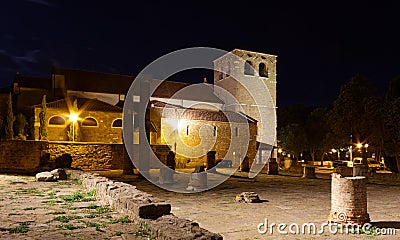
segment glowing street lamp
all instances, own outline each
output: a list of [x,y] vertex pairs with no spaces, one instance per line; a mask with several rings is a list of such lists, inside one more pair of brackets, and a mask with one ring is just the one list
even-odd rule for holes
[[357,148],[361,149],[363,145],[360,143],[359,143],[355,146],[357,146]]
[[73,124],[72,127],[72,140],[75,141],[75,126],[74,128],[76,121],[77,123],[79,116],[78,118],[78,114],[74,113],[71,113],[69,119],[70,117],[70,122],[71,120]]

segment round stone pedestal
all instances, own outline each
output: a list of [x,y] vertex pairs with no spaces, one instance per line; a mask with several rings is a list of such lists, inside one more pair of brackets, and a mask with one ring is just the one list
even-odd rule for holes
[[331,200],[331,209],[329,217],[329,222],[333,222],[338,223],[345,224],[349,223],[362,225],[370,221],[369,215],[367,211],[367,201],[366,178],[362,176],[350,177],[343,177],[337,173],[332,173]]

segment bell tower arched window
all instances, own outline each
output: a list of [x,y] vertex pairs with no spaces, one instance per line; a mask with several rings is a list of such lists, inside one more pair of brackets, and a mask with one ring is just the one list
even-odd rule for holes
[[245,75],[249,75],[253,76],[254,74],[254,69],[252,65],[252,62],[250,61],[246,61],[245,64],[244,69],[244,73]]
[[268,70],[265,64],[266,63],[260,63],[259,66],[259,76],[262,77],[268,77]]

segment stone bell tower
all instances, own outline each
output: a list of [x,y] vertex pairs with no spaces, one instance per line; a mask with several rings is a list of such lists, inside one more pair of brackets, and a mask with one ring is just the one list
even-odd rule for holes
[[[214,61],[214,85],[218,86],[226,90],[226,92],[217,87],[214,90],[216,95],[222,99],[225,103],[224,108],[226,110],[238,112],[240,111],[257,120],[258,129],[257,140],[260,146],[269,146],[269,148],[276,145],[276,77],[277,75],[276,70],[277,56],[273,55],[237,49],[234,50],[222,56]],[[268,161],[259,156],[260,163]],[[228,92],[237,100],[234,102],[227,92]],[[264,116],[262,120],[260,116]]]

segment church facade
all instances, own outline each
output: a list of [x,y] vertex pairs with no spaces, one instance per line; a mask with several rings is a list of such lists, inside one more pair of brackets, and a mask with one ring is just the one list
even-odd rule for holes
[[[184,152],[185,148],[198,151],[198,157],[186,157],[194,153],[182,154],[177,154],[176,158],[182,167],[191,167],[205,162],[207,150],[215,150],[217,159],[231,159],[236,167],[240,159],[235,159],[235,155],[243,155],[248,157],[250,162],[265,163],[270,156],[263,154],[263,149],[270,152],[274,144],[264,142],[266,137],[276,139],[276,131],[266,132],[261,124],[268,124],[276,129],[276,56],[236,49],[230,52],[240,57],[240,61],[230,59],[229,55],[223,56],[214,61],[214,84],[202,83],[204,88],[203,99],[190,99],[190,96],[182,96],[171,100],[175,93],[191,84],[168,81],[163,81],[152,95],[148,104],[149,122],[147,130],[148,134],[148,140],[151,145],[165,145],[175,152]],[[122,134],[122,109],[126,94],[135,77],[131,76],[53,67],[51,78],[33,78],[17,75],[13,87],[13,91],[18,109],[28,115],[34,115],[35,139],[39,141],[40,113],[43,109],[41,103],[44,94],[47,99],[46,109],[47,115],[45,120],[48,125],[48,141],[73,141],[80,142],[123,143]],[[262,91],[249,93],[247,89],[238,82],[235,76],[239,76],[242,80],[250,84],[261,83],[267,86],[268,92]],[[231,141],[241,141],[245,139],[249,142],[239,144],[249,148],[242,149],[230,156],[226,156]],[[232,95],[240,102],[240,106],[229,103],[226,93],[219,91],[221,87]],[[262,98],[268,95],[268,104],[261,105],[254,99]],[[184,101],[194,103],[193,107],[187,108]],[[176,122],[176,112],[180,113],[179,123]],[[243,134],[247,129],[249,137],[244,139]],[[266,122],[261,120],[261,115],[267,116]],[[151,84],[158,84],[160,80],[152,80]],[[207,139],[208,146],[202,139]],[[76,115],[76,119],[71,118]]]

